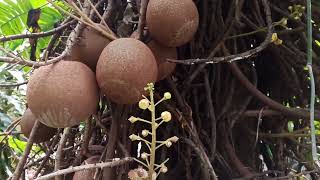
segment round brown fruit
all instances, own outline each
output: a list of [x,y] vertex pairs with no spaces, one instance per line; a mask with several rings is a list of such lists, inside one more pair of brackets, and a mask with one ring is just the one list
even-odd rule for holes
[[102,52],[100,56],[97,64],[96,75],[99,86],[104,94],[111,100],[116,103],[121,104],[133,104],[137,102],[142,98],[142,94],[145,93],[144,88],[148,83],[154,83],[156,80],[158,71],[156,61],[154,56],[151,50],[143,43],[135,39],[131,38],[121,38],[111,42]]
[[27,88],[27,102],[31,110],[38,119],[44,124],[51,127],[58,128],[70,127],[78,124],[96,112],[99,98],[98,89],[94,73],[87,66],[80,62],[74,61],[61,61],[56,63],[41,67],[34,72],[29,81]]
[[[174,63],[169,62],[165,59],[177,59],[177,53],[176,48],[172,47],[168,47],[164,46],[153,40],[152,40],[146,44],[150,48],[154,55],[156,59],[158,67],[158,70],[157,81],[162,80],[169,76],[175,70],[176,64]],[[133,38],[137,39],[138,37],[138,32],[136,31],[134,31],[131,36],[131,38]]]
[[155,41],[150,41],[148,44],[148,46],[151,50],[156,58],[158,66],[158,76],[157,81],[162,80],[166,78],[167,76],[171,75],[174,70],[175,70],[176,64],[174,63],[169,62],[165,59],[177,59],[177,53],[176,48],[174,48],[166,47],[160,44]]
[[[75,45],[71,48],[71,52],[69,57],[67,57],[71,60],[79,61],[82,62],[88,66],[94,71],[95,71],[97,62],[102,51],[107,45],[110,41],[110,40],[91,27],[87,26],[83,31],[79,39]],[[101,24],[96,23],[96,25],[105,30],[108,32],[111,32],[106,27]]]
[[197,30],[199,22],[199,16],[197,8],[192,0],[177,0],[173,1],[167,0],[150,0],[147,8],[146,19],[147,25],[149,29],[150,35],[156,40],[162,44],[169,47],[177,47],[182,45],[190,41],[193,37]]
[[[87,169],[89,170],[84,170],[75,172],[73,178],[73,180],[94,180],[94,176],[96,169]],[[93,156],[85,160],[82,164],[83,165],[87,164],[91,164],[98,163],[100,158],[100,156]]]
[[[25,137],[29,138],[31,131],[37,119],[33,114],[29,108],[24,112],[20,122],[21,131]],[[34,141],[35,143],[39,143],[47,141],[51,139],[57,131],[55,128],[51,128],[41,123],[40,123],[38,128],[35,134]]]

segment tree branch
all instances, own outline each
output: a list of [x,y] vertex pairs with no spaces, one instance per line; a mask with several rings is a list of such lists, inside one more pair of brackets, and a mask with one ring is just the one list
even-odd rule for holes
[[52,59],[47,61],[48,62],[36,62],[34,61],[26,60],[20,57],[0,57],[0,62],[3,62],[13,64],[18,64],[33,67],[38,67],[47,65],[55,63],[63,59],[67,54],[67,53],[65,50],[61,55]]
[[138,39],[141,40],[142,40],[143,36],[144,29],[146,22],[146,15],[147,7],[149,0],[142,0],[141,3],[140,10],[140,14],[138,28]]
[[[58,148],[56,154],[55,167],[55,171],[58,171],[60,168],[61,160],[62,162],[63,149],[65,145],[67,138],[68,135],[70,131],[70,128],[65,128],[63,133],[59,142]],[[63,179],[61,177],[57,176],[56,175],[55,180],[58,180]]]
[[53,178],[53,177],[62,175],[72,173],[78,171],[91,169],[96,168],[109,168],[118,166],[122,165],[131,161],[133,161],[133,158],[129,157],[127,157],[119,160],[115,160],[111,162],[98,163],[94,164],[88,164],[74,167],[66,168],[68,169],[59,170],[50,174],[45,175],[38,178],[35,180],[43,180]]
[[19,180],[22,172],[24,168],[26,162],[29,154],[31,150],[34,141],[35,135],[36,137],[36,132],[40,124],[41,123],[37,120],[34,125],[31,131],[31,133],[28,140],[26,147],[22,156],[18,163],[17,167],[16,167],[15,171],[12,176],[12,180]]
[[5,84],[0,84],[0,88],[8,88],[17,87],[28,83],[28,81],[26,81],[19,83]]
[[0,38],[0,42],[4,42],[9,41],[20,39],[29,38],[43,37],[52,35],[56,33],[58,33],[62,31],[75,22],[75,20],[72,20],[58,27],[48,31],[44,32],[35,33],[25,34],[12,35],[8,36],[4,36]]

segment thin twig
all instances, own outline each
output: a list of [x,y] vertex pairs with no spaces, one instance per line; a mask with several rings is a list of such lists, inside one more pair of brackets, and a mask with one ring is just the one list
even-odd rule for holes
[[[121,120],[123,111],[125,107],[121,105],[113,104],[112,109],[112,123],[110,129],[109,137],[107,145],[107,150],[105,158],[105,161],[114,157],[115,150],[116,146],[117,139],[119,138],[118,136],[119,128],[119,124]],[[106,170],[103,170],[103,177],[107,179],[111,179],[112,175],[112,171],[108,169],[104,169]]]
[[138,39],[141,40],[142,40],[143,36],[144,28],[146,24],[146,13],[149,0],[142,0],[141,3],[140,11],[140,15],[138,27]]
[[208,167],[208,165],[211,166],[211,162],[209,161],[207,157],[205,157],[203,151],[202,147],[199,146],[195,144],[192,140],[184,138],[182,138],[182,142],[184,142],[193,148],[193,149],[198,155],[203,163],[202,164],[204,165],[205,169],[207,169],[209,172],[211,176],[212,180],[217,180],[217,177],[212,167]]
[[[69,126],[68,128],[65,128],[63,133],[59,142],[58,148],[56,154],[55,167],[55,171],[58,171],[60,169],[60,165],[63,157],[63,149],[65,145],[68,135],[70,131],[70,130]],[[59,176],[57,176],[56,175],[55,180],[60,180],[63,178]]]
[[1,134],[0,132],[0,136],[13,135],[19,135],[23,133],[19,132],[2,132]]
[[12,41],[13,40],[29,38],[44,37],[52,35],[58,33],[62,31],[72,24],[75,21],[70,21],[58,27],[48,31],[44,32],[35,33],[25,34],[12,35],[8,36],[0,37],[0,42]]
[[1,147],[2,149],[2,145],[1,145],[3,141],[7,139],[10,134],[11,136],[11,134],[13,131],[19,124],[21,120],[21,118],[18,118],[18,119],[11,123],[5,131],[4,134],[5,132],[4,136],[0,142]]
[[94,164],[89,164],[78,166],[67,168],[68,169],[59,170],[50,174],[45,175],[38,178],[35,180],[42,180],[49,179],[54,177],[79,171],[84,170],[92,169],[94,168],[98,168],[102,169],[103,168],[107,168],[116,167],[127,163],[132,161],[134,159],[130,157],[127,157],[119,160],[115,160],[111,162],[98,163]]
[[33,128],[32,129],[29,137],[28,140],[26,147],[22,156],[18,163],[17,167],[16,167],[15,171],[12,176],[12,180],[19,180],[20,177],[23,170],[29,154],[31,150],[34,141],[35,135],[36,137],[36,132],[40,124],[41,123],[37,120],[34,124]]
[[48,62],[37,62],[23,59],[20,57],[0,57],[0,62],[3,62],[13,64],[15,63],[18,64],[33,67],[37,67],[44,66],[55,63],[61,60],[65,57],[67,53],[64,51],[61,55],[52,59],[47,61]]
[[51,0],[48,0],[54,7],[66,14],[88,26],[92,27],[94,29],[99,32],[106,37],[111,40],[114,40],[118,38],[103,29],[98,26],[96,26],[94,22],[88,17],[80,10],[75,6],[69,7],[72,8],[84,19],[82,19],[76,16],[65,10],[59,6],[55,5]]
[[109,22],[110,19],[114,9],[115,4],[114,0],[108,0],[107,7],[102,17],[106,22]]
[[101,15],[100,14],[96,8],[92,3],[91,0],[86,0],[90,5],[93,10],[100,19],[103,25],[104,24],[107,28],[108,26],[108,25]]
[[0,88],[8,88],[19,87],[20,86],[28,83],[28,81],[24,81],[24,82],[17,83],[7,84],[0,84]]
[[56,134],[52,141],[52,142],[47,152],[46,151],[46,155],[45,155],[43,160],[39,166],[38,167],[36,172],[35,173],[34,177],[37,177],[38,175],[41,171],[44,166],[49,159],[50,158],[50,154],[52,154],[54,150],[54,148],[58,142],[59,138],[59,134],[60,134],[62,130],[60,129]]
[[307,66],[310,78],[310,116],[311,136],[312,157],[313,161],[319,163],[317,151],[317,147],[315,133],[316,133],[314,120],[315,118],[314,113],[315,115],[314,109],[315,111],[315,83],[313,71],[312,62],[313,51],[312,48],[312,26],[313,28],[312,21],[312,9],[311,0],[307,0],[307,49]]
[[207,100],[207,104],[210,118],[211,124],[211,153],[213,157],[216,152],[216,131],[217,127],[216,122],[217,124],[216,117],[214,107],[211,94],[211,90],[209,82],[208,74],[206,71],[204,74],[205,89]]

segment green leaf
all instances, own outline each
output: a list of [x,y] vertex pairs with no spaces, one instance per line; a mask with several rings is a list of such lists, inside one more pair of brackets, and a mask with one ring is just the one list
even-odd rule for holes
[[26,73],[31,72],[29,71],[33,68],[27,66],[23,68],[23,71]]
[[33,8],[39,8],[49,3],[45,0],[30,0],[30,4],[31,3]]
[[[0,2],[0,35],[9,35],[20,34],[28,32],[26,24],[28,12],[30,9],[40,8],[41,12],[39,21],[38,22],[40,26],[42,31],[47,31],[54,28],[54,24],[62,20],[63,16],[53,7],[45,0],[5,0]],[[29,58],[29,53],[30,51],[28,39],[20,39],[18,40],[10,41],[1,46],[8,48],[13,51],[19,51],[24,58]],[[45,48],[49,44],[50,37],[38,38],[37,57],[39,57],[41,50]],[[65,5],[62,3],[57,3],[58,5],[63,7]]]
[[23,141],[20,140],[12,136],[8,136],[8,144],[10,148],[11,148],[16,152],[21,155],[22,155],[25,148],[26,148],[27,142]]

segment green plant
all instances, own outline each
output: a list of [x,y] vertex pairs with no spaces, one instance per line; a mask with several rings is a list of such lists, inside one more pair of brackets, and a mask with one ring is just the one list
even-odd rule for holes
[[[64,17],[59,12],[59,11],[54,8],[45,0],[5,0],[0,2],[0,37],[5,36],[19,34],[23,34],[28,32],[28,28],[26,24],[27,20],[28,10],[35,9],[39,8],[41,12],[40,18],[38,22],[40,26],[42,31],[47,31],[53,28],[55,23],[59,22]],[[9,41],[1,45],[2,46],[9,50],[18,52],[23,57],[28,57],[29,55],[30,48],[28,39],[17,39],[19,40]],[[43,37],[39,39],[37,47],[37,57],[39,57],[42,49],[46,48],[49,42],[50,37]],[[56,2],[60,5],[63,6],[63,3]]]
[[[161,100],[155,103],[154,98],[154,87],[153,83],[149,83],[145,89],[145,90],[149,92],[150,98],[149,100],[145,95],[143,99],[139,101],[139,108],[144,110],[148,109],[151,113],[151,119],[149,120],[144,119],[137,117],[131,116],[128,120],[132,123],[138,122],[138,121],[146,123],[151,126],[151,132],[146,129],[141,132],[142,137],[138,135],[133,134],[128,137],[133,141],[140,141],[144,142],[147,147],[148,147],[149,151],[148,153],[144,152],[141,154],[141,158],[147,163],[145,163],[135,158],[136,161],[148,169],[148,173],[143,175],[139,177],[133,177],[129,175],[130,178],[135,179],[148,179],[153,180],[157,178],[160,173],[166,173],[168,169],[165,164],[169,159],[169,158],[160,164],[156,164],[155,159],[156,161],[156,151],[161,147],[165,145],[168,148],[172,146],[172,143],[178,142],[178,137],[174,136],[163,141],[157,140],[157,128],[161,126],[162,124],[170,121],[172,117],[170,112],[166,111],[162,112],[160,117],[156,118],[156,106],[163,101],[171,99],[171,94],[168,92],[166,92]],[[145,139],[146,136],[151,136],[151,142]],[[139,171],[144,171],[140,167]]]

